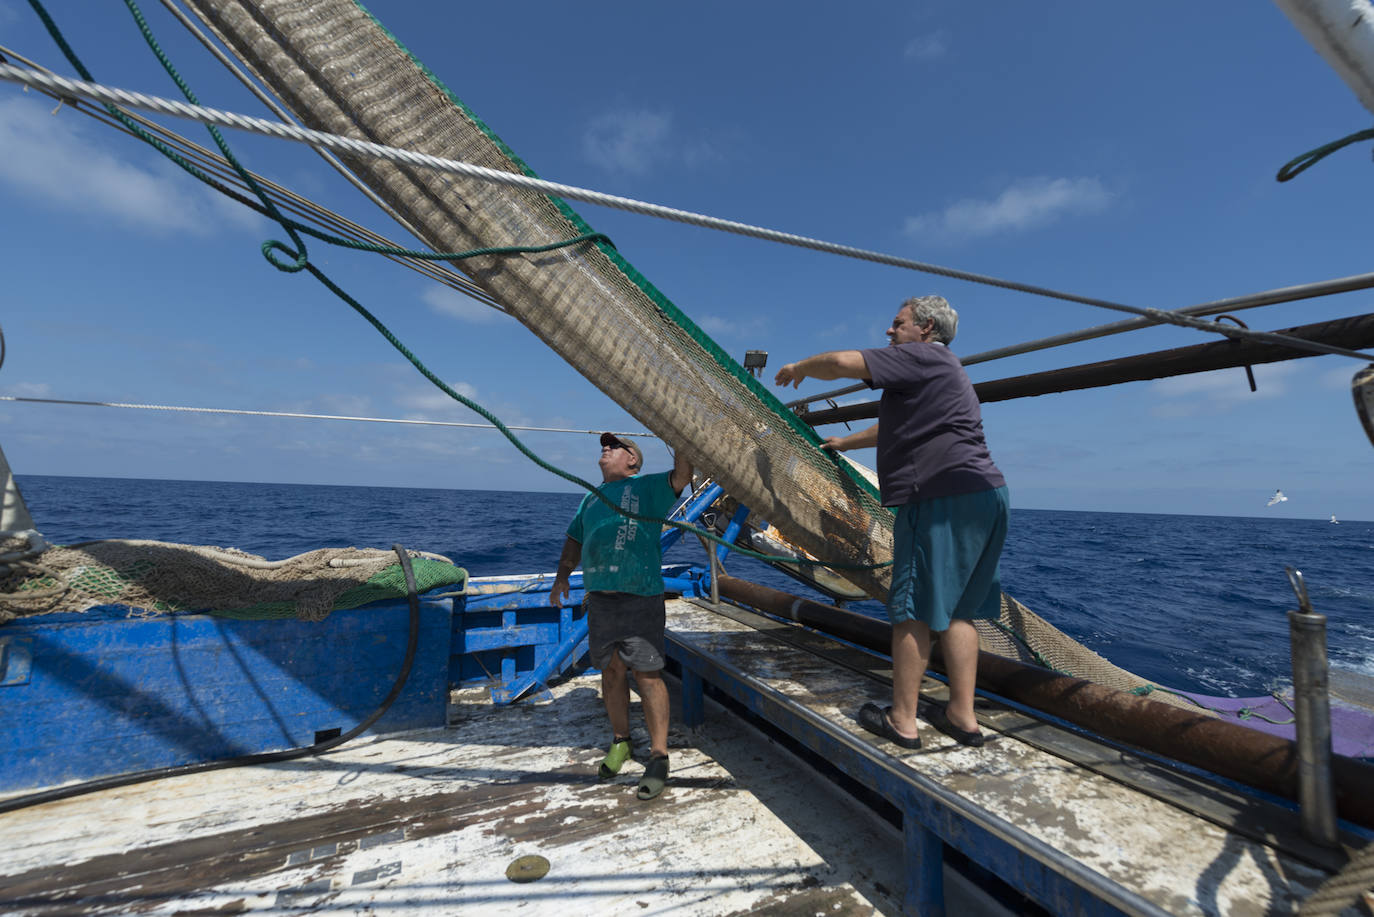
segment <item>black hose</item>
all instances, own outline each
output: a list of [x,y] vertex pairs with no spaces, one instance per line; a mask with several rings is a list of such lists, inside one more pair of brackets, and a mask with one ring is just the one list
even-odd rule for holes
[[408,641],[401,669],[389,693],[374,712],[346,733],[306,747],[247,755],[214,761],[167,767],[101,778],[0,801],[0,814],[90,793],[163,778],[200,773],[218,769],[284,761],[315,755],[334,748],[358,736],[379,719],[399,696],[409,676],[418,644],[420,617],[417,586],[410,559],[401,544],[395,544],[392,549],[398,554],[407,585],[410,616]]

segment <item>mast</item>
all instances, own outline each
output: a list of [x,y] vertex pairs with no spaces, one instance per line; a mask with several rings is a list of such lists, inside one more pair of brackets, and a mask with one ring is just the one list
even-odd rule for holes
[[24,533],[34,529],[34,523],[12,474],[2,449],[0,449],[0,487],[3,487],[3,496],[0,505],[0,533]]

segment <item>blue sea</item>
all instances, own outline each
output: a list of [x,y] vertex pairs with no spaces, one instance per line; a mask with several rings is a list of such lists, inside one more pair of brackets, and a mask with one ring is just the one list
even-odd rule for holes
[[[1291,565],[1304,573],[1315,610],[1327,616],[1331,667],[1374,676],[1374,523],[1174,515],[1014,510],[1002,565],[1004,590],[1066,632],[1117,664],[1161,685],[1210,695],[1256,696],[1288,682],[1287,610],[1297,606],[1283,569]],[[475,576],[551,571],[556,565],[568,521],[581,499],[578,494],[87,478],[25,475],[17,479],[39,530],[57,544],[105,538],[134,538],[233,547],[275,559],[327,546],[390,547],[396,543],[449,556]],[[820,597],[761,562],[739,557],[726,562],[729,573],[814,598]],[[701,546],[687,538],[669,553],[668,561],[702,562]],[[878,603],[856,603],[853,608],[881,615]]]

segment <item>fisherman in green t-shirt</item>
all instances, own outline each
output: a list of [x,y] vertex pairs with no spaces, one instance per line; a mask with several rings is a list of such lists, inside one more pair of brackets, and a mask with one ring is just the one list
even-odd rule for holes
[[[665,610],[660,541],[661,526],[628,518],[588,493],[570,525],[550,595],[550,604],[558,608],[568,596],[570,574],[582,562],[591,662],[602,670],[602,695],[613,733],[611,746],[598,771],[603,778],[614,777],[631,754],[628,672],[633,670],[651,743],[650,757],[636,793],[639,799],[652,799],[661,793],[668,775],[667,737],[670,709],[668,690],[663,681]],[[677,454],[672,472],[640,476],[644,457],[639,447],[628,439],[604,432],[601,437],[600,469],[604,480],[599,492],[622,510],[644,517],[665,518],[694,474],[690,462]]]

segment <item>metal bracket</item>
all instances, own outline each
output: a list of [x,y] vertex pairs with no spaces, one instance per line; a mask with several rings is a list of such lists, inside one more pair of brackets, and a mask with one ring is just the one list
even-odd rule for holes
[[[1213,322],[1219,322],[1225,319],[1233,322],[1242,329],[1248,329],[1248,325],[1238,318],[1228,314],[1217,315]],[[1255,379],[1251,366],[1247,364],[1244,367],[1251,392],[1256,392],[1257,390]],[[1234,343],[1240,343],[1235,338],[1229,339]]]
[[[835,400],[827,398],[826,403],[833,409],[837,409],[840,407]],[[852,429],[847,421],[842,421],[847,431]]]
[[1284,569],[1299,605],[1300,610],[1305,614],[1315,614],[1313,609],[1303,575],[1301,571],[1289,566]]

